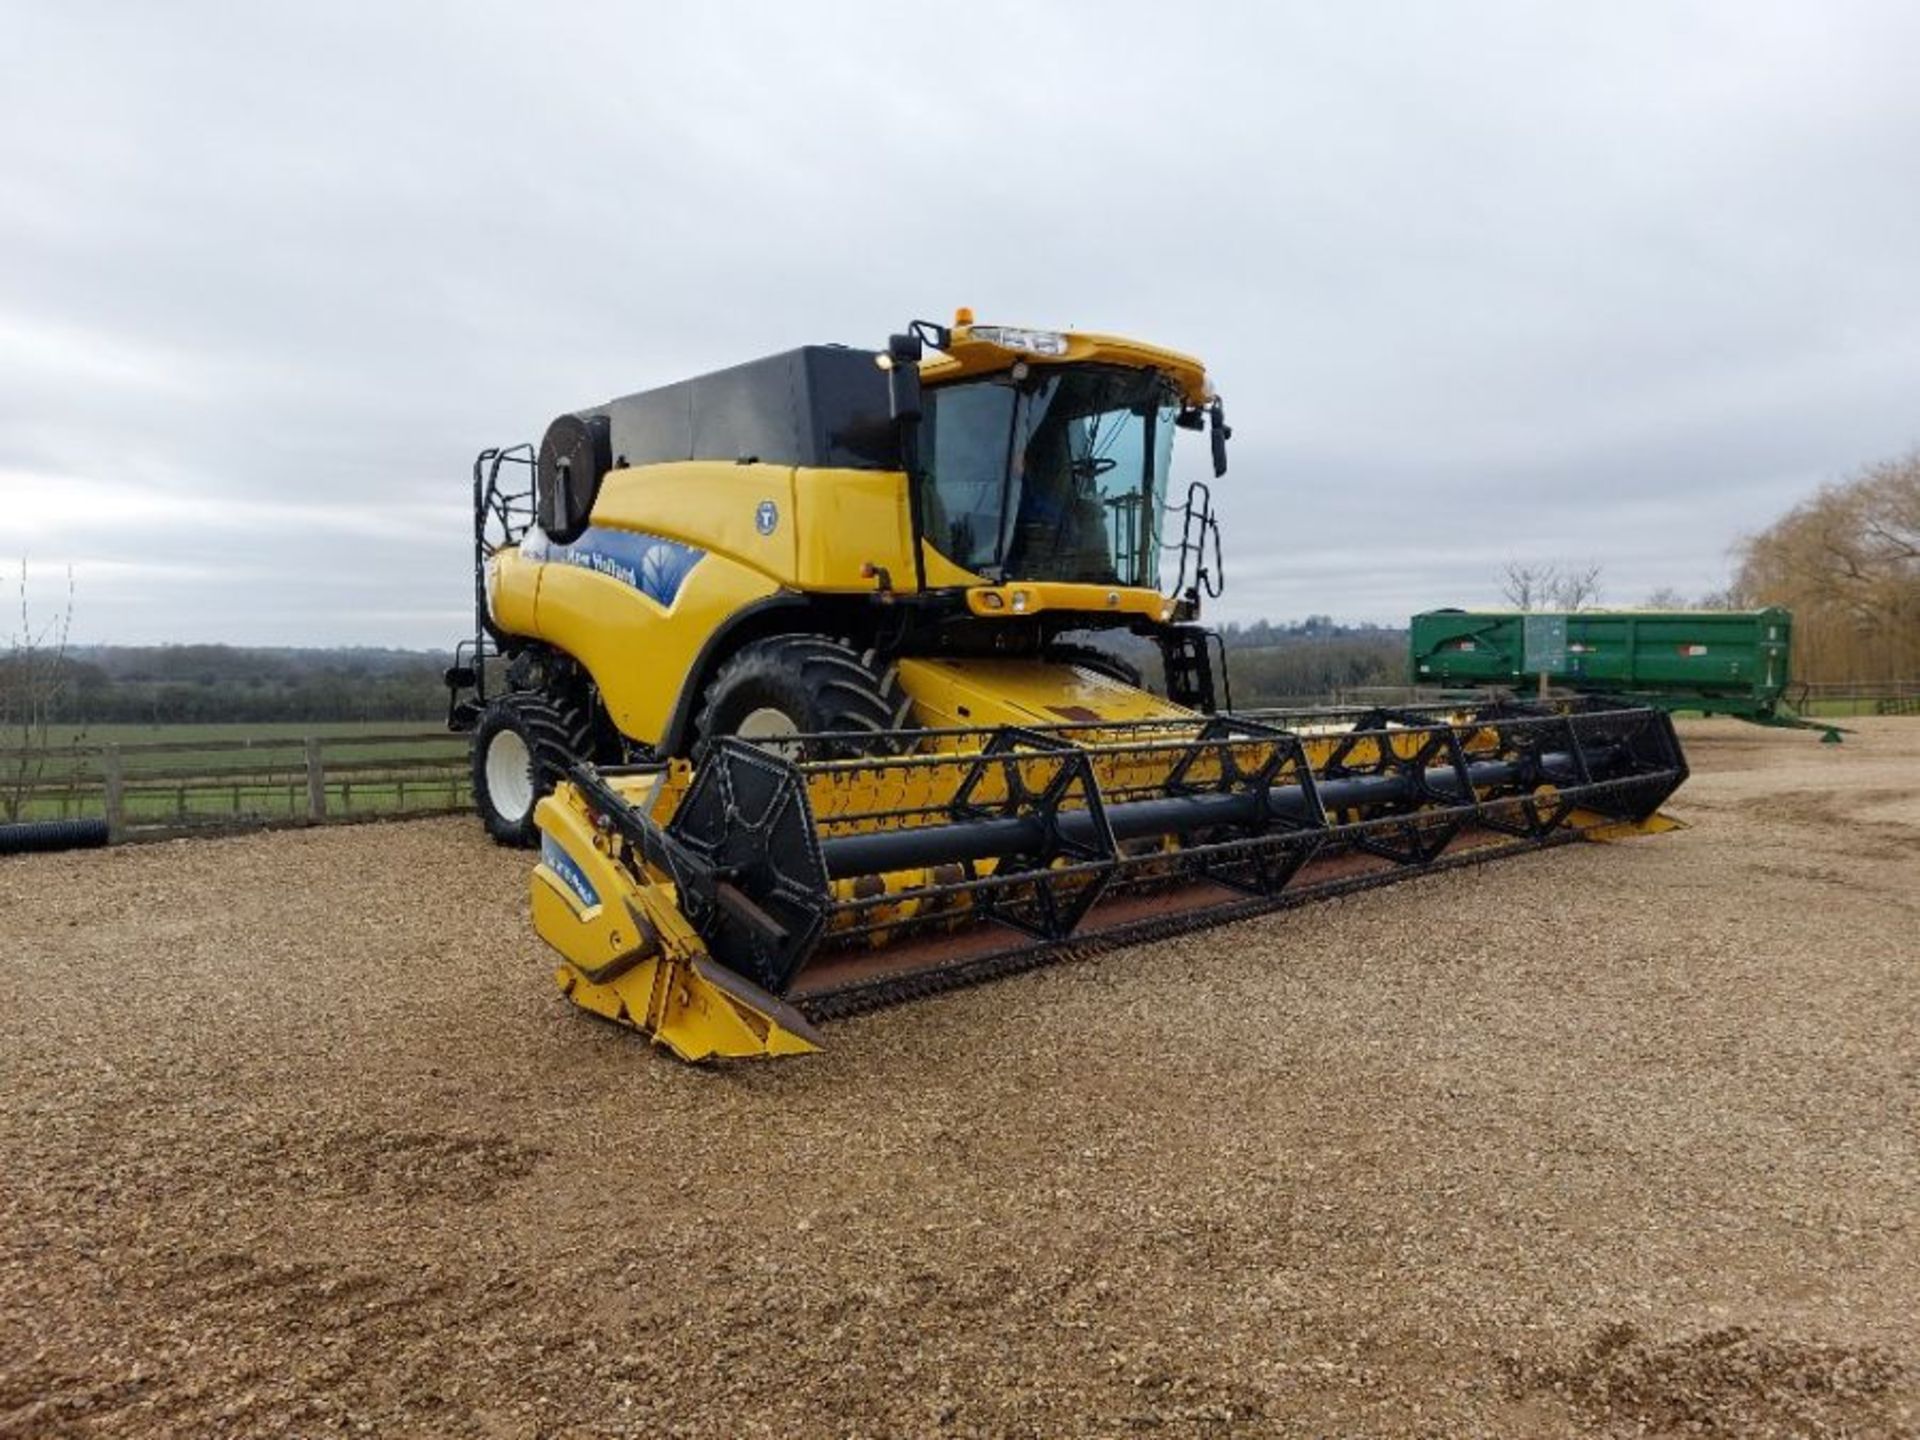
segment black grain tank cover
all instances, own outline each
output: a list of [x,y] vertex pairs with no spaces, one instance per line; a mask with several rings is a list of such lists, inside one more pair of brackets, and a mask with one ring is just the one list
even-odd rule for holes
[[808,346],[615,400],[578,412],[577,419],[608,418],[613,465],[640,465],[680,460],[756,461],[771,465],[879,470],[900,469],[897,435],[890,418],[887,378],[870,351],[838,346]]

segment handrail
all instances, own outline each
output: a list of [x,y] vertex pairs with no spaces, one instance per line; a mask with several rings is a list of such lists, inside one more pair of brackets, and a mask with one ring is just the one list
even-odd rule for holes
[[[1172,594],[1176,600],[1187,592],[1190,559],[1193,572],[1193,588],[1209,599],[1217,599],[1224,591],[1224,566],[1219,525],[1212,508],[1210,486],[1204,481],[1192,481],[1181,511],[1181,528],[1178,548],[1179,566]],[[1210,570],[1205,560],[1209,534],[1212,540],[1213,564]]]

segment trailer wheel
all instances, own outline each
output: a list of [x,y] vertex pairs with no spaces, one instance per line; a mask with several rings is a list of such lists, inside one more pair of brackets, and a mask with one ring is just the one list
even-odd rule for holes
[[1069,643],[1059,643],[1046,646],[1042,658],[1048,662],[1066,664],[1086,669],[1134,688],[1143,690],[1147,688],[1142,672],[1128,660],[1093,645]]
[[696,723],[696,754],[717,737],[737,736],[800,759],[798,745],[783,743],[786,736],[839,733],[837,740],[808,747],[808,758],[844,758],[867,754],[895,754],[903,747],[899,732],[907,728],[911,704],[893,667],[877,668],[871,654],[864,655],[842,642],[823,635],[781,635],[749,643],[722,666],[708,687]]
[[475,728],[472,750],[472,786],[474,801],[489,835],[500,844],[528,848],[536,844],[539,832],[533,816],[538,802],[566,775],[569,765],[589,752],[590,740],[586,723],[570,708],[540,694],[519,691],[496,699],[487,706]]

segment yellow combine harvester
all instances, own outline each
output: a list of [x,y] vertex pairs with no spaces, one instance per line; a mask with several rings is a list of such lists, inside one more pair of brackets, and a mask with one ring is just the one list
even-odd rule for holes
[[[1216,703],[1216,635],[1197,624],[1202,600],[1219,594],[1219,534],[1204,481],[1168,505],[1173,443],[1182,430],[1209,436],[1213,477],[1225,473],[1228,435],[1221,400],[1194,358],[1116,337],[978,325],[962,310],[951,328],[917,322],[882,351],[812,346],[559,417],[539,445],[483,452],[474,470],[477,629],[449,672],[452,725],[473,732],[475,800],[493,836],[540,849],[531,898],[537,930],[560,953],[559,984],[580,1006],[639,1028],[688,1059],[793,1053],[817,1047],[816,1022],[1079,954],[1517,850],[1663,828],[1658,809],[1687,773],[1666,714],[1602,701],[1561,708],[1489,705],[1476,712],[1237,713]],[[1119,655],[1071,638],[1104,629],[1152,640],[1166,669],[1163,698]],[[1163,535],[1176,583],[1161,592]]]

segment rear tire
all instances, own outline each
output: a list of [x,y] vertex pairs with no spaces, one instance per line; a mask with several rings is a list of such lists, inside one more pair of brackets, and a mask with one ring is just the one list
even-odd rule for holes
[[778,736],[847,732],[843,738],[809,747],[807,758],[845,758],[868,754],[896,753],[901,748],[896,732],[906,727],[911,703],[900,685],[895,667],[877,669],[870,654],[864,656],[845,643],[817,634],[774,636],[747,644],[723,665],[708,686],[696,722],[696,755],[718,737],[739,736],[798,759],[797,746],[779,744]]
[[475,728],[472,749],[472,787],[475,804],[489,835],[499,844],[528,848],[537,843],[539,831],[533,815],[538,803],[567,773],[571,764],[588,754],[591,743],[587,724],[572,709],[536,692],[514,692],[496,699],[487,706]]

